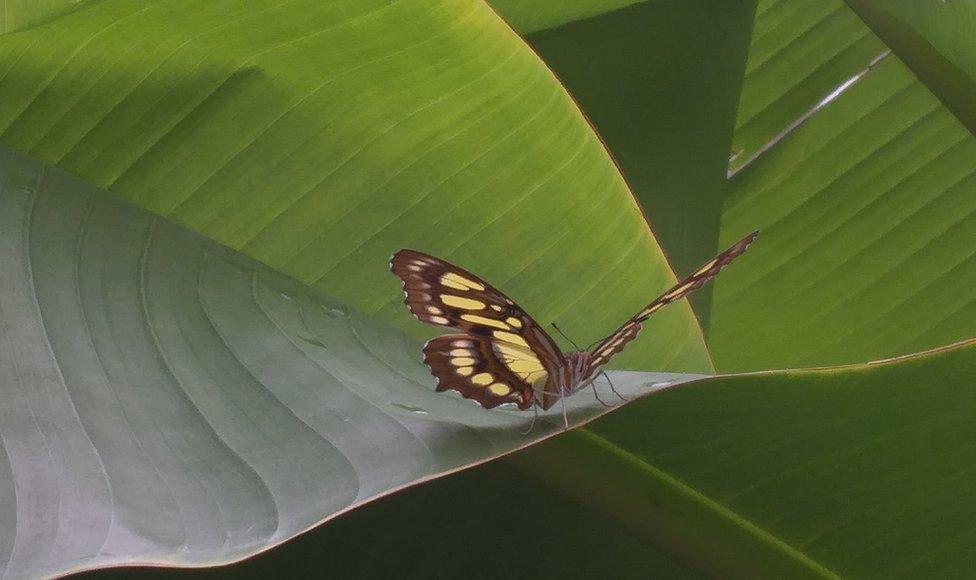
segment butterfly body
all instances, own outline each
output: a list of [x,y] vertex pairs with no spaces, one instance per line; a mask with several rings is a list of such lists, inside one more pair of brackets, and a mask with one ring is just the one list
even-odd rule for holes
[[406,305],[417,318],[429,324],[455,329],[461,333],[442,335],[428,341],[423,350],[424,360],[437,380],[436,391],[453,390],[487,408],[513,404],[523,411],[537,406],[547,411],[558,401],[592,385],[603,366],[637,336],[645,319],[664,306],[682,298],[714,277],[722,268],[747,249],[758,233],[754,232],[711,260],[656,299],[590,350],[584,349],[563,353],[549,334],[512,300],[472,273],[431,255],[408,249],[398,251],[391,260],[391,270],[402,279]]
[[539,405],[543,410],[547,410],[561,398],[570,396],[590,385],[595,378],[595,374],[591,372],[592,368],[590,364],[591,354],[585,350],[577,350],[564,355],[563,372],[553,390],[559,396],[542,398]]

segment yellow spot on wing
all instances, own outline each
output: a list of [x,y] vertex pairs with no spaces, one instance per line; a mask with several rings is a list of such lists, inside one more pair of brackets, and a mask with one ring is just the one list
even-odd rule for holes
[[476,360],[474,358],[462,357],[454,358],[450,361],[453,366],[460,367],[467,366],[475,364]]
[[502,396],[507,394],[511,391],[508,385],[503,383],[494,383],[488,387],[488,391],[493,394],[498,396]]
[[454,349],[449,352],[449,356],[456,357],[472,356],[474,353],[472,350],[460,348],[458,349]]
[[698,269],[694,274],[695,276],[701,275],[705,273],[715,266],[718,260],[718,258],[712,260]]
[[504,363],[509,369],[518,374],[528,374],[544,370],[544,368],[538,360],[539,359],[528,360],[530,359],[523,359],[521,360],[517,360],[507,361]]
[[494,350],[504,358],[511,358],[524,359],[528,358],[537,359],[530,349],[500,341],[492,344]]
[[453,272],[449,272],[441,275],[441,282],[445,285],[454,288],[468,290],[466,289],[484,290],[485,286],[477,282],[464,277]]
[[428,319],[432,323],[442,325],[446,325],[450,322],[447,318],[440,316],[433,316]]
[[456,369],[457,374],[461,375],[462,376],[467,376],[471,375],[473,371],[473,367],[469,366],[464,366],[466,367],[461,367]]
[[523,380],[529,383],[533,383],[547,378],[548,374],[539,358],[529,349],[503,342],[495,342],[492,347],[504,365]]
[[655,304],[653,307],[648,308],[641,312],[640,316],[645,316],[649,315],[663,307],[666,304],[663,302]]
[[506,330],[511,328],[502,322],[481,316],[470,314],[462,314],[461,319],[474,324],[478,324]]
[[486,304],[480,301],[456,296],[444,294],[440,296],[441,300],[446,304],[453,307],[456,307],[468,310],[481,310],[485,308]]
[[441,283],[445,286],[453,289],[465,291],[469,290],[469,288],[462,284],[454,282],[450,280],[444,279],[442,277]]
[[521,320],[515,317],[507,317],[505,322],[515,328],[522,328],[522,324]]
[[482,386],[487,385],[493,382],[494,378],[492,374],[487,372],[477,374],[471,377],[471,382],[477,385]]
[[694,280],[689,282],[678,287],[667,293],[664,297],[666,299],[672,299],[687,291],[694,283]]
[[527,348],[530,348],[527,342],[519,335],[509,332],[496,331],[492,333],[494,337],[500,340]]

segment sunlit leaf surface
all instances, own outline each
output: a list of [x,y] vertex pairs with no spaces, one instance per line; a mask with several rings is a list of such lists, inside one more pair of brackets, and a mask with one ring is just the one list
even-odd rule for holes
[[[88,2],[43,24],[0,37],[0,141],[187,226],[367,313],[424,336],[401,306],[397,281],[383,271],[391,253],[402,247],[416,247],[470,268],[510,293],[542,323],[558,320],[582,343],[605,335],[675,279],[639,208],[601,142],[557,79],[491,8],[480,1],[293,0],[143,0]],[[660,333],[646,334],[619,362],[631,368],[707,371],[710,367],[701,331],[686,303],[660,315]]]

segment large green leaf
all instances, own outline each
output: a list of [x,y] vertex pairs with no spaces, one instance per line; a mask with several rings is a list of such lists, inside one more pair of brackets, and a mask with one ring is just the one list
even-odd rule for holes
[[969,2],[893,2],[889,0],[846,0],[851,7],[894,51],[960,119],[972,132],[976,132],[976,21],[976,4]]
[[[0,141],[170,218],[349,304],[418,334],[422,332],[401,307],[396,281],[384,271],[391,252],[412,245],[468,266],[508,291],[542,323],[558,319],[583,343],[606,334],[674,278],[636,203],[602,144],[563,88],[527,46],[486,4],[464,0],[423,0],[393,3],[382,0],[296,1],[110,0],[93,2],[36,27],[0,36]],[[620,363],[696,371],[710,369],[699,328],[687,304],[662,314],[657,333],[647,333]]]
[[971,337],[976,319],[976,297],[966,290],[976,284],[976,194],[976,139],[894,55],[885,59],[732,178],[732,190],[723,210],[721,242],[733,241],[742,229],[761,228],[761,242],[715,283],[709,345],[719,369],[730,371],[852,363],[919,351]]
[[[0,152],[0,463],[0,575],[29,578],[118,563],[213,564],[238,559],[281,542],[315,524],[393,490],[512,451],[560,430],[560,408],[553,408],[528,438],[522,434],[531,422],[531,414],[508,410],[489,412],[462,399],[433,393],[432,379],[420,362],[420,342],[361,314],[344,311],[318,293],[191,232],[4,148]],[[618,372],[613,383],[628,397],[692,376]],[[607,411],[589,394],[568,400],[571,421],[581,422]]]
[[[840,368],[741,375],[687,385],[647,397],[586,426],[512,456],[522,468],[532,470],[596,512],[586,512],[542,496],[538,483],[490,466],[384,499],[273,553],[225,570],[157,573],[160,578],[214,577],[336,570],[355,577],[385,578],[407,574],[484,577],[593,577],[620,573],[625,578],[649,577],[648,564],[660,565],[662,577],[688,577],[674,560],[662,560],[659,549],[708,576],[726,578],[965,578],[970,577],[976,500],[970,485],[976,472],[976,392],[970,387],[976,372],[976,341],[902,360]],[[621,553],[614,540],[638,553]],[[502,549],[486,557],[485,546]]]

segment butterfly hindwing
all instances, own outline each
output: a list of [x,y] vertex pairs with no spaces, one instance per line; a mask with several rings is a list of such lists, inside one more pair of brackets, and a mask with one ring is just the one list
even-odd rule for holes
[[489,338],[464,334],[441,335],[429,341],[424,348],[424,360],[437,380],[436,391],[455,390],[466,398],[473,399],[485,408],[492,408],[502,404],[514,404],[523,410],[531,407],[534,401],[533,382],[545,381],[546,372],[537,359],[532,363],[533,355],[528,352],[528,359],[519,360],[520,373],[515,371],[503,362],[504,350],[500,354],[497,344]]
[[[430,324],[458,329],[466,333],[431,340],[425,350],[425,360],[440,382],[437,390],[454,389],[486,406],[514,402],[524,409],[532,405],[532,391],[546,391],[547,380],[562,370],[563,355],[553,340],[535,321],[510,299],[480,278],[443,260],[417,251],[404,249],[392,256],[391,269],[402,279],[407,307],[419,319]],[[475,358],[482,372],[497,375],[501,380],[496,382],[513,388],[514,392],[523,393],[518,400],[491,393],[491,385],[479,385],[488,378],[480,375],[475,382],[466,379],[467,365],[456,366],[457,359]],[[471,356],[448,357],[444,354],[458,349],[445,347],[451,341],[467,340],[473,343]],[[470,376],[476,375],[473,368]]]

